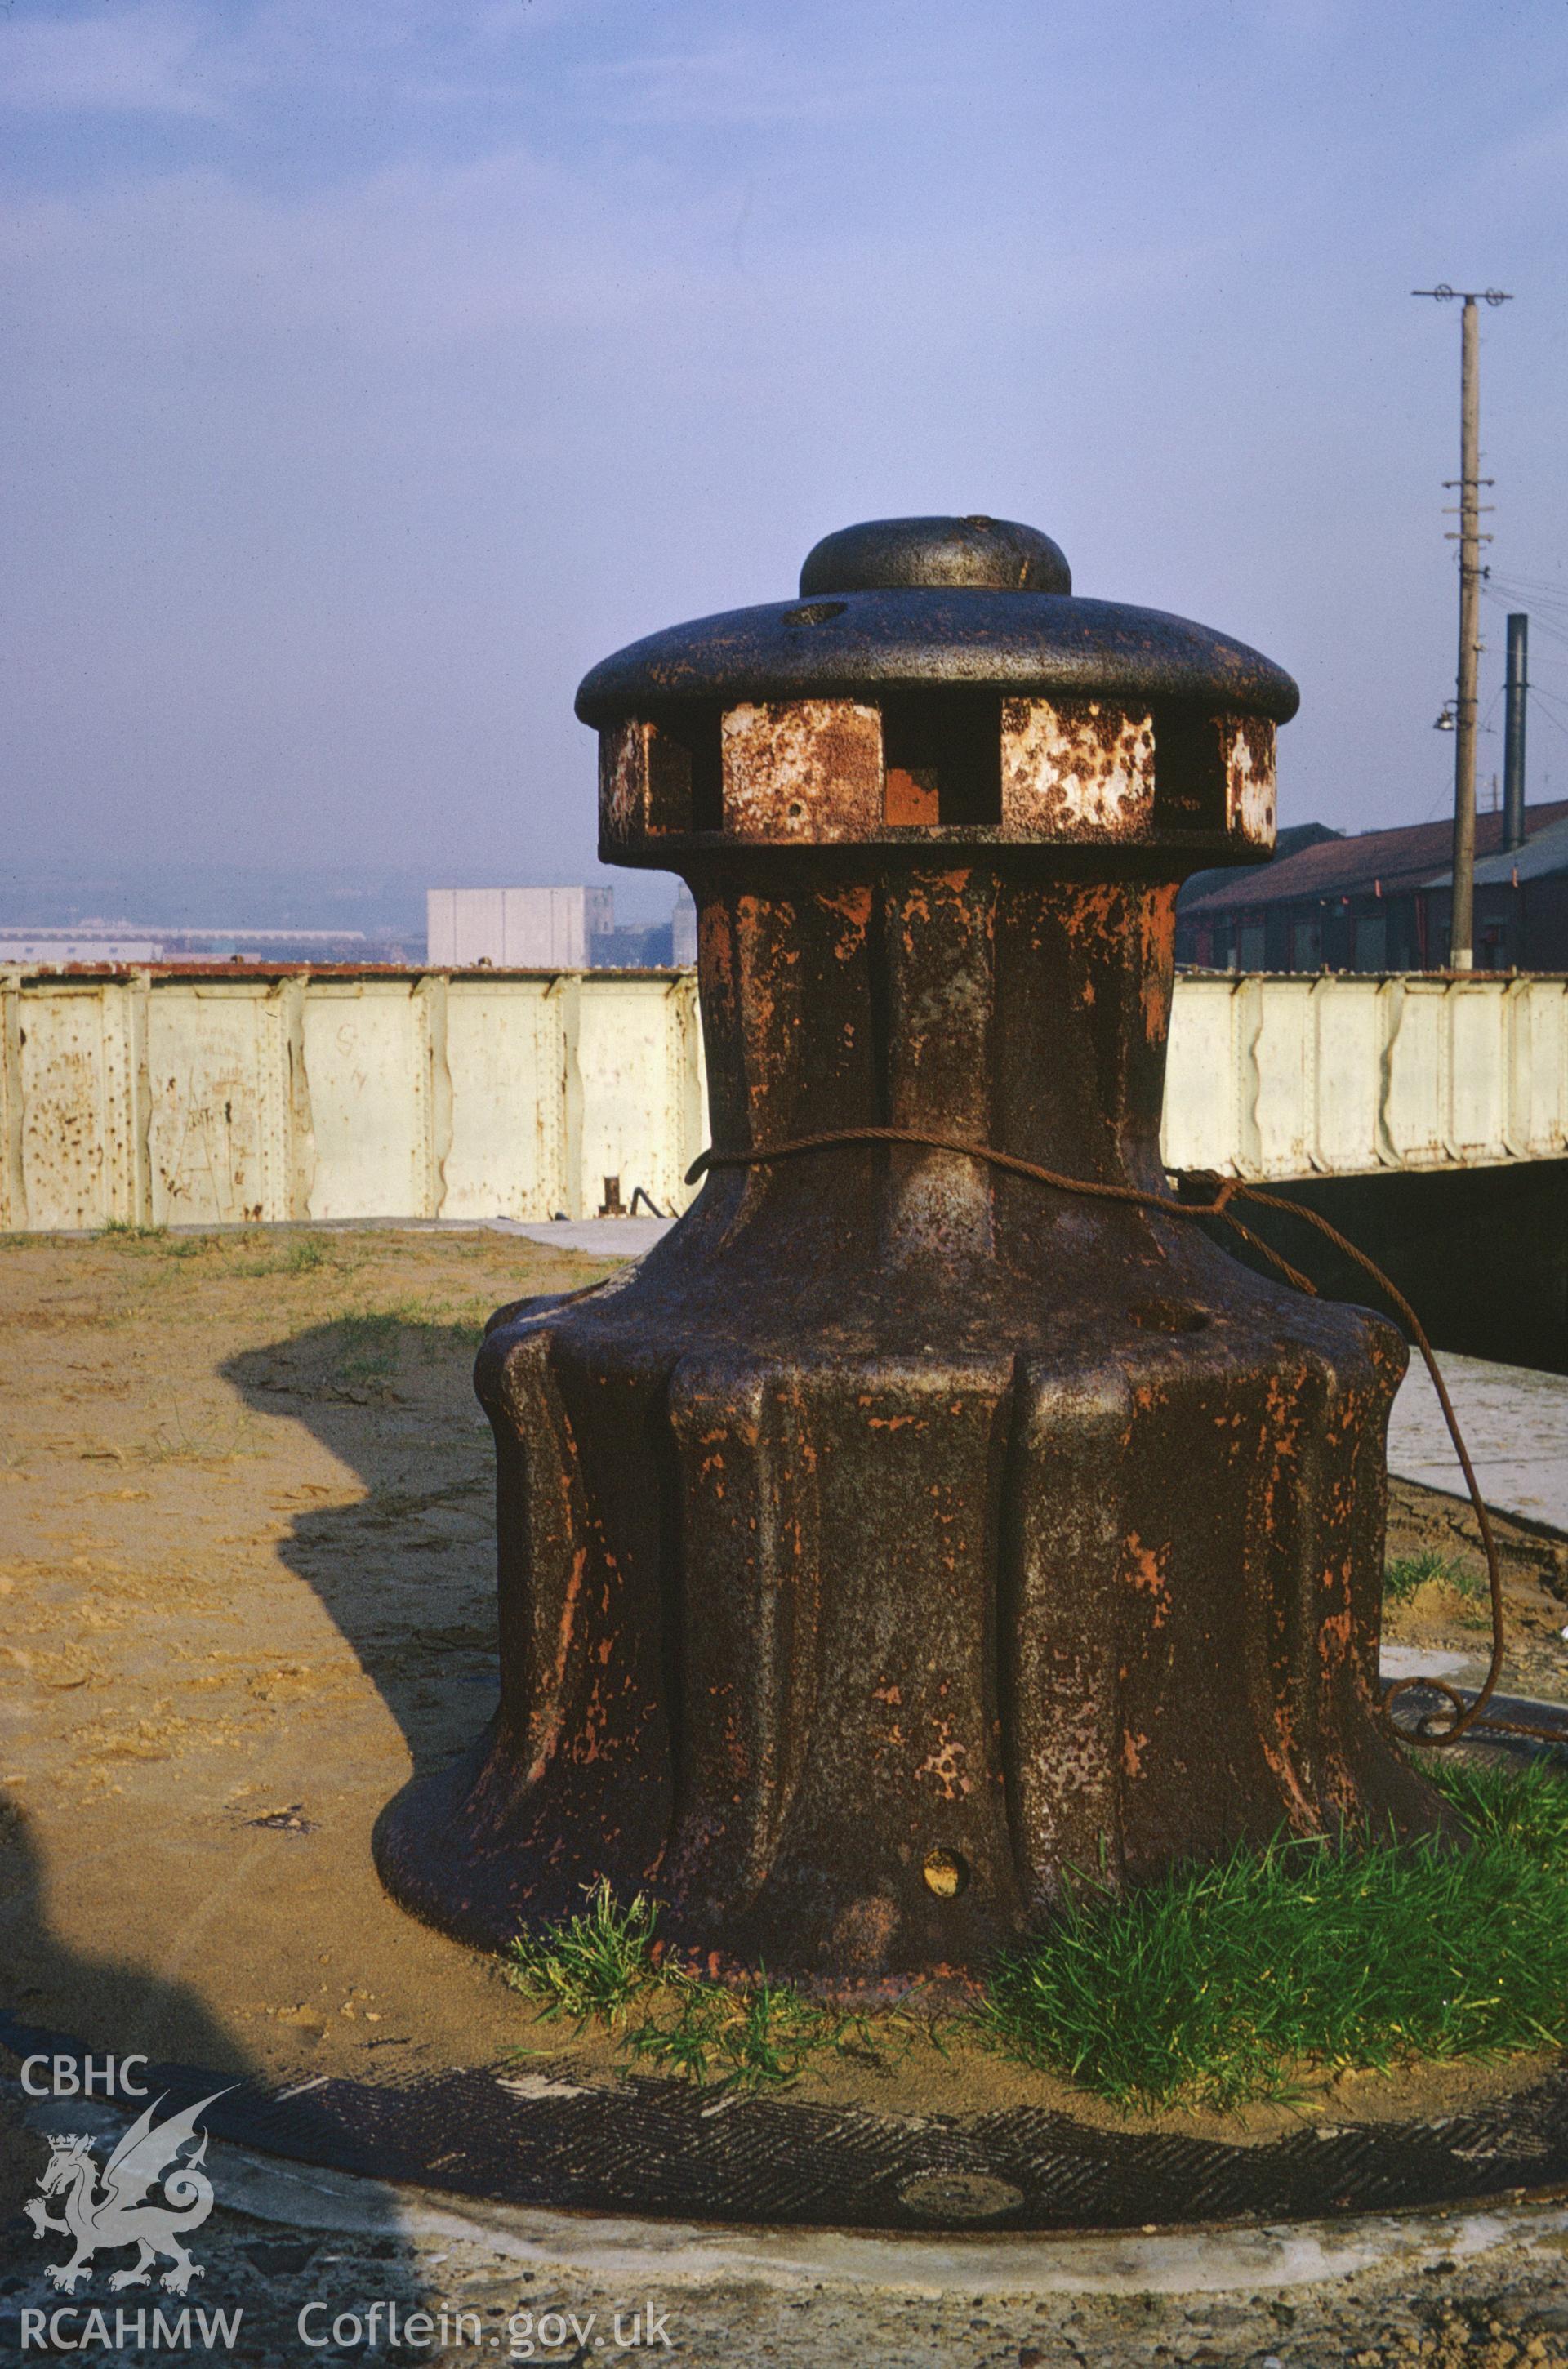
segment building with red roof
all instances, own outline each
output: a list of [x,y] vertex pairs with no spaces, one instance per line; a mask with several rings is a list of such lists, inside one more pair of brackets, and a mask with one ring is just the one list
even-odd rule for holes
[[[1447,820],[1344,836],[1312,825],[1281,834],[1281,852],[1265,867],[1200,873],[1185,888],[1178,910],[1177,960],[1189,967],[1277,972],[1440,970],[1448,966],[1453,824]],[[1568,800],[1527,807],[1525,843],[1504,849],[1502,814],[1477,816],[1474,956],[1476,968],[1568,970]]]

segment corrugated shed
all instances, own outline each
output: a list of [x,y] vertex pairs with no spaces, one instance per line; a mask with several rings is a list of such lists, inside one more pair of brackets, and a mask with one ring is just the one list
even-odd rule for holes
[[[1378,883],[1384,896],[1448,881],[1452,854],[1452,822],[1445,820],[1325,841],[1259,869],[1242,870],[1182,909],[1184,920],[1277,904],[1371,893]],[[1568,800],[1529,807],[1526,815],[1527,841],[1568,818]],[[1477,816],[1477,857],[1490,856],[1501,850],[1503,818],[1499,812]]]

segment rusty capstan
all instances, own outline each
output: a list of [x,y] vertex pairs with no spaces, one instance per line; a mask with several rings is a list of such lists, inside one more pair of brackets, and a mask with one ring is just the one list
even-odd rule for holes
[[[1446,1814],[1379,1725],[1377,1677],[1388,1409],[1406,1359],[1399,1333],[1370,1313],[1304,1299],[1142,1203],[1084,1199],[949,1149],[864,1141],[711,1169],[687,1215],[643,1261],[586,1294],[523,1302],[491,1320],[477,1374],[498,1444],[502,1703],[468,1757],[391,1805],[377,1837],[383,1879],[419,1915],[484,1944],[577,1911],[594,1879],[658,1895],[666,1939],[695,1960],[874,1990],[983,1960],[1047,1913],[1072,1867],[1129,1878],[1172,1859],[1369,1814],[1415,1833]],[[1077,1178],[1164,1192],[1159,1139],[1177,886],[1194,867],[1265,860],[1274,841],[1274,732],[1298,704],[1290,678],[1253,650],[1178,617],[1073,597],[1063,554],[1035,529],[969,517],[877,521],[827,537],[806,560],[798,598],[655,634],[590,672],[578,711],[601,735],[601,847],[606,860],[673,868],[693,890],[714,1144],[728,1154],[878,1125],[986,1147]]]

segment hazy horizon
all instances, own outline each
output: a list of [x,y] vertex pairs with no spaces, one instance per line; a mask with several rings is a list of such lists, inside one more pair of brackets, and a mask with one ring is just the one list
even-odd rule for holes
[[[853,518],[953,509],[1030,520],[1065,544],[1080,591],[1181,611],[1255,644],[1300,680],[1303,714],[1282,736],[1282,818],[1356,830],[1439,816],[1451,799],[1452,741],[1430,727],[1453,686],[1456,585],[1442,480],[1457,472],[1459,312],[1409,297],[1437,280],[1514,292],[1482,325],[1482,434],[1499,601],[1482,668],[1482,803],[1500,765],[1501,601],[1535,613],[1529,796],[1541,803],[1568,785],[1568,654],[1563,647],[1561,216],[1568,142],[1563,13],[1301,0],[1133,0],[1118,10],[1000,0],[774,8],[728,0],[454,0],[438,15],[369,0],[18,0],[0,16],[7,206],[0,258],[11,338],[6,868],[219,865],[473,881],[593,878],[593,742],[571,715],[578,677],[614,647],[674,620],[789,594],[808,544]],[[616,875],[627,917],[668,911],[670,883]]]

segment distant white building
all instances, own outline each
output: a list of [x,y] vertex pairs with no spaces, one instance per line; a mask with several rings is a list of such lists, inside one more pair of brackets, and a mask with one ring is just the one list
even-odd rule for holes
[[691,890],[682,883],[678,891],[673,912],[671,960],[676,967],[693,967],[697,960],[697,909]]
[[63,932],[0,932],[0,966],[54,967],[83,964],[120,966],[158,963],[166,957],[163,939],[84,934]]
[[614,927],[612,887],[529,887],[494,889],[436,888],[427,891],[427,960],[432,968],[466,967],[486,965],[498,968],[562,969],[589,968],[593,961],[592,940],[609,934]]

